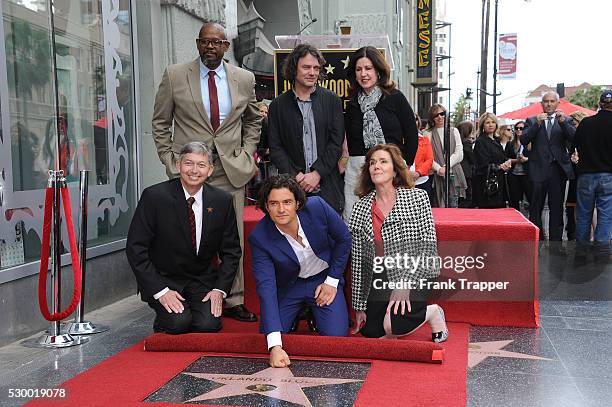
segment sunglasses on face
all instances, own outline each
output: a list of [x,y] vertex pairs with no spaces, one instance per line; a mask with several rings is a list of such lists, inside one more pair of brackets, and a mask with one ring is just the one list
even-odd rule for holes
[[520,131],[521,131],[525,128],[523,127],[515,127],[515,130]]
[[446,113],[447,112],[441,111],[443,112],[440,112],[436,114],[434,114],[433,118],[434,116],[434,118],[439,117],[444,117]]

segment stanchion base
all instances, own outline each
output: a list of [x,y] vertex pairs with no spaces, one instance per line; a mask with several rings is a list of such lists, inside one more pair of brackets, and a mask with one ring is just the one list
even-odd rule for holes
[[109,327],[103,325],[95,324],[89,321],[85,321],[79,323],[73,322],[62,325],[61,330],[62,333],[66,333],[72,335],[87,335],[99,333],[109,330]]
[[25,347],[38,348],[62,348],[80,345],[89,341],[89,338],[78,337],[74,337],[69,334],[52,335],[48,334],[44,334],[44,335],[37,339],[26,340],[20,343]]

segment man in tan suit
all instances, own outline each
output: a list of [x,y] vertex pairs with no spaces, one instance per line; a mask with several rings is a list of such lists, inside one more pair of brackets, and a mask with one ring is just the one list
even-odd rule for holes
[[[206,23],[202,27],[196,40],[199,57],[190,63],[169,65],[164,73],[156,96],[152,123],[155,142],[160,160],[166,167],[166,173],[171,178],[178,176],[175,164],[182,146],[191,141],[202,141],[212,149],[214,160],[214,170],[208,183],[232,194],[241,244],[243,250],[243,220],[244,186],[254,175],[256,167],[253,157],[260,137],[261,119],[254,92],[255,80],[252,73],[224,62],[223,57],[230,45],[222,26],[215,23]],[[244,278],[241,258],[230,295],[226,299],[225,315],[244,321],[256,321],[256,316],[244,307]]]

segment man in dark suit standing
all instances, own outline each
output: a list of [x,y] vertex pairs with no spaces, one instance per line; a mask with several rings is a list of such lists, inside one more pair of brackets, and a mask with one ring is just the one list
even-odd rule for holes
[[261,303],[261,330],[266,334],[272,367],[286,367],[291,362],[282,347],[281,333],[289,332],[293,322],[303,304],[311,306],[320,334],[331,336],[346,336],[348,332],[348,311],[343,291],[345,266],[351,249],[351,233],[337,212],[319,197],[307,198],[294,177],[285,174],[268,178],[261,187],[258,205],[266,214],[249,236],[252,252],[253,274],[256,280],[257,290]]
[[571,122],[571,118],[564,115],[562,111],[558,109],[559,103],[559,95],[553,91],[547,91],[542,97],[541,105],[544,112],[527,119],[521,143],[526,146],[531,143],[532,147],[529,156],[529,175],[533,186],[532,199],[530,206],[530,219],[540,230],[540,240],[544,238],[542,227],[542,212],[545,200],[548,195],[548,205],[550,210],[549,225],[549,242],[556,242],[550,246],[552,251],[560,254],[564,254],[561,244],[563,227],[563,208],[566,180],[575,178],[566,145],[572,144],[576,130]]
[[[154,331],[175,334],[190,332],[215,332],[221,329],[221,318],[223,300],[230,291],[242,252],[240,244],[232,198],[230,194],[204,183],[213,171],[210,151],[203,142],[191,142],[184,145],[180,151],[176,165],[180,177],[148,187],[143,192],[129,229],[126,250],[128,260],[136,277],[142,299],[156,312]],[[218,269],[213,268],[213,259],[216,255],[221,262]]]

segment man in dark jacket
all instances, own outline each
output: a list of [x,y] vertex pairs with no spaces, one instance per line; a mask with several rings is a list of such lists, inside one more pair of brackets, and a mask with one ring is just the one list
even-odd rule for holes
[[591,221],[594,208],[597,207],[597,222],[594,238],[594,252],[595,260],[605,263],[609,262],[611,249],[610,244],[612,224],[612,89],[603,90],[600,100],[600,110],[596,115],[583,119],[575,132],[575,146],[578,152],[579,161],[577,166],[578,176],[577,184],[576,229],[577,244],[576,259],[584,259],[590,240]]
[[563,225],[563,206],[565,195],[565,187],[568,179],[573,179],[574,175],[566,145],[574,140],[575,128],[571,122],[571,118],[564,115],[559,107],[559,95],[552,90],[543,94],[541,103],[543,112],[526,120],[526,125],[521,142],[526,147],[530,142],[532,146],[529,156],[529,176],[533,186],[532,199],[530,203],[530,220],[540,228],[540,239],[543,240],[542,215],[545,200],[548,195],[548,205],[550,210],[549,225],[549,242],[556,242],[551,246],[551,251],[564,254],[561,244]]
[[337,211],[342,212],[344,202],[342,182],[338,167],[338,161],[341,155],[344,132],[344,124],[341,99],[335,94],[317,85],[325,61],[319,50],[309,44],[300,44],[288,55],[284,68],[284,76],[292,85],[292,89],[277,97],[270,105],[268,120],[268,140],[271,160],[280,173],[292,174],[308,195],[318,195]]

